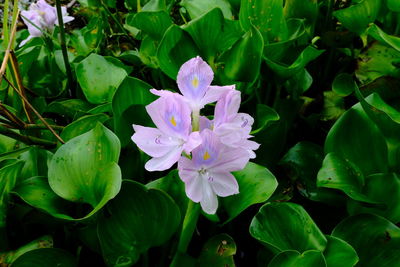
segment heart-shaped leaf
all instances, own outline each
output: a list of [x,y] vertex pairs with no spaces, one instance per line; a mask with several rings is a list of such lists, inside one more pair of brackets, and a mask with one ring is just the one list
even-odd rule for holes
[[201,266],[225,266],[223,267],[235,266],[234,262],[233,257],[236,253],[236,245],[233,239],[229,235],[225,234],[220,234],[213,237],[207,241],[202,250],[197,262],[196,266],[200,267]]
[[101,247],[106,263],[113,266],[130,266],[136,262],[139,258],[140,254],[145,252],[151,247],[161,245],[168,241],[178,228],[180,221],[180,215],[179,208],[167,194],[157,189],[147,189],[139,183],[131,181],[124,181],[121,191],[115,199],[109,202],[107,209],[110,213],[98,222],[98,234],[100,241]]
[[121,184],[121,171],[117,164],[120,151],[120,143],[117,137],[109,130],[99,123],[95,128],[88,132],[72,139],[60,147],[56,152],[51,161],[49,166],[48,177],[50,186],[55,193],[65,199],[70,201],[88,203],[94,208],[86,217],[88,217],[95,213],[119,192]]
[[270,203],[263,205],[259,211],[253,219],[250,226],[250,234],[269,248],[276,253],[288,250],[295,250],[299,252],[304,252],[308,250],[317,250],[322,251],[325,249],[327,242],[326,238],[305,210],[300,205],[286,202],[287,203]]
[[356,252],[353,247],[346,242],[341,239],[337,237],[327,235],[326,237],[328,241],[327,245],[323,253],[328,267],[351,267],[355,266],[359,259]]
[[100,113],[101,114],[97,114],[84,116],[74,121],[70,124],[66,126],[63,130],[60,135],[64,141],[68,141],[73,138],[86,132],[92,129],[96,126],[99,121],[99,123],[103,123],[110,118],[106,114]]
[[246,167],[242,170],[233,173],[239,185],[239,194],[220,199],[221,200],[225,209],[229,215],[228,221],[230,221],[251,205],[264,202],[268,200],[274,192],[278,185],[278,183],[274,175],[266,168],[251,162],[246,165]]
[[213,9],[218,8],[222,11],[223,14],[226,19],[233,19],[233,18],[230,1],[226,0],[203,0],[199,2],[200,1],[186,0],[181,0],[180,5],[184,7],[188,12],[192,20],[203,15],[204,14]]
[[359,214],[345,219],[336,226],[332,233],[332,236],[338,237],[349,243],[357,252],[360,259],[359,265],[367,267],[378,266],[397,266],[400,261],[400,255],[399,251],[400,245],[400,228],[389,221],[379,216],[371,214]]
[[312,250],[305,251],[304,253],[299,253],[301,252],[291,250],[287,250],[280,253],[274,257],[268,265],[268,267],[286,267],[309,266],[327,266],[323,255],[320,251]]
[[114,64],[98,54],[93,53],[76,65],[75,69],[78,81],[88,101],[93,104],[100,104],[111,101],[114,94],[118,87],[128,74],[125,69]]

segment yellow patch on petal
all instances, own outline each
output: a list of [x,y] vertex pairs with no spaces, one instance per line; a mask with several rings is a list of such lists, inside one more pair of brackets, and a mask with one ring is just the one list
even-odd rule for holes
[[207,160],[211,157],[209,153],[207,152],[209,151],[206,151],[203,156],[203,160]]
[[177,125],[177,124],[173,115],[170,120],[170,122],[175,128]]
[[194,88],[197,88],[199,85],[199,81],[197,77],[194,77],[192,81],[192,84]]

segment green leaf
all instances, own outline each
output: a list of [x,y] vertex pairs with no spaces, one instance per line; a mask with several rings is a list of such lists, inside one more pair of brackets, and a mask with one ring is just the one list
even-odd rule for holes
[[128,17],[126,23],[130,26],[135,27],[141,30],[150,36],[153,40],[161,40],[165,32],[171,25],[172,21],[169,15],[164,11],[142,11],[137,13],[133,16]]
[[301,195],[315,201],[321,201],[327,203],[337,203],[337,195],[328,189],[317,187],[316,182],[317,174],[322,164],[324,156],[322,147],[310,142],[303,141],[298,143],[289,150],[280,161],[280,163],[285,169],[291,179],[296,182],[297,188]]
[[48,165],[53,155],[50,151],[37,147],[31,146],[29,150],[21,154],[19,158],[20,160],[24,161],[24,165],[22,171],[21,171],[19,180],[21,181],[28,178],[35,176],[47,176],[48,170]]
[[324,160],[321,168],[318,173],[317,178],[317,186],[327,188],[338,189],[342,191],[351,198],[353,199],[370,203],[378,203],[370,199],[361,193],[362,189],[364,185],[364,177],[362,172],[353,164],[347,160],[342,158],[333,152],[327,154]]
[[189,33],[204,57],[205,60],[209,61],[211,65],[214,64],[214,61],[218,54],[229,48],[241,37],[243,33],[239,27],[238,23],[233,21],[225,20],[220,9],[215,8],[203,15],[191,21],[182,28]]
[[54,113],[59,114],[57,115],[65,116],[69,118],[74,119],[78,118],[82,116],[89,110],[94,107],[94,106],[83,100],[79,99],[69,99],[67,100],[57,100],[50,103],[47,107],[45,111],[45,112]]
[[11,265],[13,267],[30,267],[35,266],[48,267],[52,267],[56,266],[59,267],[71,267],[78,266],[77,259],[73,255],[66,251],[61,249],[55,248],[40,248],[25,253],[16,259]]
[[199,17],[213,9],[218,8],[222,11],[223,14],[226,19],[233,19],[233,17],[230,3],[226,0],[204,0],[200,1],[192,0],[181,0],[180,5],[184,7],[188,12],[192,20],[198,17]]
[[161,70],[174,80],[176,79],[179,69],[183,63],[190,59],[200,54],[197,47],[189,35],[189,34],[182,30],[179,26],[175,25],[171,25],[165,33],[163,38],[158,48],[157,56]]
[[106,263],[113,266],[130,266],[136,262],[139,258],[140,254],[146,252],[150,247],[159,246],[168,241],[178,228],[180,221],[180,215],[179,208],[169,196],[160,190],[152,189],[147,189],[142,185],[136,182],[130,181],[124,181],[121,191],[116,198],[109,203],[107,207],[109,214],[99,221],[98,228],[98,233],[102,250]]
[[400,57],[400,52],[390,47],[383,44],[378,43],[374,43],[366,50],[358,56],[358,66],[355,73],[357,77],[363,85],[370,83],[383,76],[388,76],[396,78],[400,78],[400,70],[397,65]]
[[397,266],[400,261],[400,256],[399,252],[400,244],[400,228],[384,218],[371,214],[359,214],[348,218],[339,223],[332,232],[332,236],[340,238],[347,242],[356,250],[360,260],[359,265],[367,267],[380,266]]
[[131,77],[127,77],[119,87],[114,96],[112,102],[112,106],[114,117],[114,126],[115,132],[121,141],[123,147],[130,143],[133,132],[132,124],[143,124],[148,118],[144,106],[149,104],[157,98],[149,90],[154,87],[138,79]]
[[363,188],[362,193],[372,200],[382,202],[386,205],[384,207],[364,206],[357,202],[353,201],[348,203],[348,210],[350,214],[365,213],[373,213],[384,217],[395,223],[400,222],[400,205],[398,205],[398,200],[400,197],[400,179],[394,172],[389,174],[374,174],[366,177],[365,181],[365,185]]
[[263,39],[258,29],[253,26],[232,46],[233,47],[221,56],[221,61],[224,62],[223,72],[226,77],[231,80],[236,81],[249,82],[253,82],[259,75],[260,70],[261,60],[263,49]]
[[317,0],[286,0],[285,2],[284,11],[284,15],[286,19],[291,18],[305,19],[305,22],[308,28],[310,28],[309,32],[312,34],[318,15],[319,11],[318,2]]
[[264,56],[264,58],[269,68],[271,68],[276,74],[284,79],[287,79],[293,76],[299,72],[311,61],[315,59],[321,55],[325,50],[319,50],[311,46],[307,46],[295,60],[292,64],[285,64],[280,62],[276,62]]
[[327,235],[326,237],[328,241],[327,245],[323,253],[328,267],[351,267],[355,266],[359,259],[356,252],[353,247],[346,242],[339,238],[333,236]]
[[84,116],[73,122],[65,127],[61,133],[61,137],[64,141],[68,141],[73,138],[86,132],[92,129],[96,126],[98,122],[103,123],[109,119],[110,118],[106,115],[101,113],[100,114],[90,115]]
[[264,202],[273,194],[278,185],[278,183],[274,175],[266,168],[251,162],[246,165],[246,167],[242,170],[233,173],[239,185],[239,194],[220,199],[229,216],[228,221],[230,221],[251,205]]
[[400,2],[396,0],[387,0],[386,3],[387,1],[387,6],[391,11],[396,12],[400,12]]
[[[393,35],[389,35],[387,34],[378,27],[377,25],[373,24],[368,28],[367,33],[375,39],[382,43],[387,45],[390,46],[396,50],[400,52],[400,38]],[[399,4],[399,9],[400,7],[400,2],[398,2]],[[392,0],[388,0],[386,1],[390,1]],[[398,0],[394,0],[396,1]]]
[[121,171],[117,164],[120,150],[120,143],[117,137],[109,130],[99,123],[95,128],[88,132],[70,140],[59,148],[53,157],[49,167],[48,177],[50,186],[55,193],[61,197],[70,201],[88,203],[94,208],[85,218],[90,216],[95,213],[119,192],[121,185]]
[[263,205],[252,221],[250,227],[250,234],[269,248],[276,253],[288,250],[296,250],[299,252],[304,252],[308,250],[316,250],[323,251],[327,245],[327,240],[323,234],[305,210],[300,205],[286,202],[287,203],[270,203]]
[[236,253],[236,245],[233,239],[229,235],[225,234],[220,234],[215,236],[208,240],[204,246],[197,261],[196,266],[222,266],[226,267],[235,266],[233,257]]
[[350,95],[354,90],[354,88],[353,83],[354,83],[353,79],[351,75],[346,73],[340,73],[340,74],[336,76],[333,82],[332,87],[332,91],[333,91],[339,96],[344,97]]
[[266,45],[271,42],[277,42],[287,39],[288,31],[285,19],[283,13],[283,0],[271,0],[267,1],[261,0],[256,0],[252,1],[242,0],[241,3],[239,17],[240,22],[244,30],[249,31],[253,26],[258,29]]
[[161,190],[165,192],[174,199],[175,203],[180,207],[181,214],[185,214],[186,210],[187,210],[188,198],[185,192],[185,184],[180,178],[177,170],[171,170],[165,177],[155,180],[151,182],[146,185],[147,188],[152,188]]
[[324,100],[324,105],[322,113],[322,119],[325,120],[337,120],[346,110],[344,106],[344,98],[340,96],[336,93],[333,91],[325,91],[323,92]]
[[107,61],[104,57],[96,54],[92,54],[86,58],[75,66],[75,69],[79,85],[80,85],[87,100],[93,104],[100,104],[111,101],[114,94],[118,87],[127,76],[127,72],[122,68],[117,66],[111,62]]
[[327,266],[323,254],[319,251],[313,250],[309,250],[302,253],[295,251],[291,250],[287,250],[282,252],[275,256],[272,260],[268,265],[268,267],[287,267],[310,266],[316,266],[320,267]]
[[334,10],[333,14],[342,24],[345,27],[351,31],[360,34],[368,27],[369,23],[374,22],[379,12],[381,1],[379,0],[363,0],[361,1],[357,1],[357,3],[349,7],[335,11]]
[[325,153],[335,152],[338,157],[345,159],[351,162],[361,170],[365,176],[373,173],[386,172],[388,167],[387,165],[388,159],[388,149],[383,135],[370,119],[366,116],[364,112],[360,111],[359,105],[358,108],[352,108],[343,114],[337,122],[333,125],[328,134],[325,143]]
[[0,183],[0,228],[4,227],[6,220],[6,214],[8,203],[8,198],[9,194],[14,187],[17,182],[18,177],[21,171],[24,164],[22,161],[16,161],[16,160],[11,163],[5,166],[0,169],[0,178],[1,176]]
[[252,135],[256,134],[266,128],[269,124],[270,123],[275,121],[279,121],[280,118],[278,113],[272,108],[266,105],[262,104],[257,104],[256,110],[257,109],[256,115],[257,114],[256,118],[257,126],[258,128],[252,131],[251,133]]
[[24,201],[30,205],[38,209],[48,213],[53,216],[60,219],[69,220],[73,220],[75,219],[68,214],[68,208],[71,203],[58,196],[54,192],[50,187],[48,181],[46,177],[42,177],[36,176],[25,180],[20,183],[14,188],[13,192],[18,196]]

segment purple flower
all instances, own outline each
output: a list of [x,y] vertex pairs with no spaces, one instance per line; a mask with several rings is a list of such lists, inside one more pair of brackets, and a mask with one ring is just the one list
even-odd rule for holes
[[[249,114],[243,113],[238,113],[241,101],[240,92],[236,90],[232,90],[224,93],[224,94],[218,101],[216,105],[213,123],[213,130],[220,138],[222,143],[228,146],[236,148],[242,148],[248,151],[250,158],[255,158],[256,154],[252,151],[259,148],[259,144],[247,139],[251,137],[250,133],[254,120]],[[205,121],[201,124],[205,125]]]
[[201,140],[198,132],[191,132],[191,112],[189,107],[180,95],[171,93],[160,98],[145,107],[147,111],[157,128],[144,127],[137,125],[133,125],[135,133],[131,138],[141,150],[153,157],[153,158],[146,163],[145,168],[149,171],[160,171],[168,169],[179,159],[183,151],[189,154],[192,150],[200,144]]
[[[29,33],[30,34],[27,39],[23,40],[20,45],[21,46],[34,37],[39,37],[43,35],[43,31],[50,32],[54,29],[54,25],[58,25],[58,19],[57,15],[56,8],[51,6],[44,1],[46,0],[38,0],[37,3],[32,3],[29,7],[28,11],[22,11],[21,13],[23,21],[27,25]],[[67,14],[66,7],[61,7],[61,10],[63,18],[63,22],[67,23],[75,19]]]
[[230,172],[243,169],[249,160],[249,154],[244,150],[240,148],[231,148],[224,145],[220,142],[220,138],[213,133],[210,129],[206,129],[201,132],[202,141],[201,145],[196,148],[192,151],[192,160],[182,156],[178,162],[179,177],[184,181],[186,194],[194,202],[200,202],[202,209],[209,214],[214,214],[218,207],[218,201],[217,196],[224,197],[239,193],[238,183],[234,177]]
[[207,104],[214,102],[218,100],[222,94],[228,90],[232,90],[236,87],[234,85],[228,86],[210,86],[214,76],[213,72],[210,66],[198,56],[189,60],[182,65],[178,73],[177,78],[177,83],[180,91],[184,97],[185,97],[193,111],[198,111],[202,108]]

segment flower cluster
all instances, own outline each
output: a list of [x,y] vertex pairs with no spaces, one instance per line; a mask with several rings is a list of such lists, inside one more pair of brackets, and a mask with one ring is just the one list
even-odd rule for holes
[[[29,7],[27,11],[22,11],[21,13],[23,21],[27,25],[29,33],[30,34],[27,39],[23,40],[19,46],[22,46],[28,41],[34,37],[38,37],[42,36],[44,31],[49,32],[53,31],[55,25],[58,25],[58,18],[56,8],[51,6],[47,4],[45,0],[38,0],[37,3],[32,3]],[[74,20],[74,18],[68,15],[66,7],[61,7],[61,11],[64,24]]]
[[[133,125],[135,132],[132,139],[140,149],[152,157],[145,165],[147,171],[160,171],[168,169],[178,162],[179,175],[185,184],[185,190],[188,197],[195,202],[200,202],[202,209],[209,214],[214,214],[218,206],[217,196],[224,197],[239,193],[238,183],[231,172],[243,169],[250,159],[255,157],[254,150],[258,149],[259,144],[249,140],[251,128],[254,121],[250,115],[238,112],[241,100],[240,92],[235,90],[235,86],[210,86],[214,75],[210,66],[199,57],[191,59],[182,65],[178,73],[177,82],[181,94],[168,91],[151,89],[152,94],[160,96],[157,100],[146,106],[147,111],[157,128],[153,128]],[[213,121],[204,116],[200,116],[200,111],[205,105],[217,101]]]

